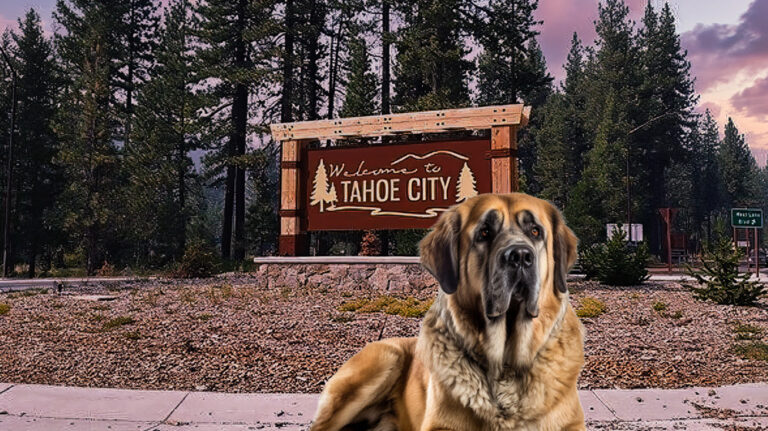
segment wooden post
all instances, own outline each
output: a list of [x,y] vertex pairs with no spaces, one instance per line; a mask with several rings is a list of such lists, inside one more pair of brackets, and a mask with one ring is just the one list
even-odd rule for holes
[[756,274],[759,280],[760,275],[759,254],[759,235],[757,227],[756,229],[755,227],[754,232],[755,249],[754,252],[756,269],[755,267]]
[[281,196],[280,219],[280,232],[278,252],[284,256],[296,256],[307,255],[309,250],[307,233],[302,230],[303,191],[304,187],[301,180],[300,167],[301,158],[307,143],[306,141],[292,140],[282,141],[281,172]]
[[492,184],[491,188],[493,193],[506,193],[515,192],[519,191],[518,174],[517,145],[516,135],[517,129],[515,126],[495,126],[491,128],[491,180]]

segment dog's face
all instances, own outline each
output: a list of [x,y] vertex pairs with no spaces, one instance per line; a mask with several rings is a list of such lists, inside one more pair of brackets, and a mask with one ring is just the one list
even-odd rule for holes
[[566,275],[576,258],[576,237],[563,222],[558,210],[548,202],[525,194],[516,193],[503,195],[480,195],[454,207],[443,214],[433,229],[421,243],[421,262],[435,276],[444,292],[451,295],[460,308],[485,317],[483,324],[490,325],[504,317],[514,314],[513,319],[536,319],[543,307],[549,316],[559,309],[566,290]]

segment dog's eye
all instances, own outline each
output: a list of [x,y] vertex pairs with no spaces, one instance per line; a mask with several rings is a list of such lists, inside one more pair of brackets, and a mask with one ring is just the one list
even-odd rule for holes
[[482,241],[489,240],[491,236],[491,232],[489,228],[488,227],[484,227],[479,231],[478,236],[478,240]]
[[539,228],[535,227],[534,226],[531,230],[531,234],[534,238],[538,238],[539,237],[541,232],[540,232]]

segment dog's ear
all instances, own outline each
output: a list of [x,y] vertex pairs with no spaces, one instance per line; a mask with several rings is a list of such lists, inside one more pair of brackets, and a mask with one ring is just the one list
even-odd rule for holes
[[461,223],[460,215],[452,209],[445,212],[435,224],[430,232],[420,242],[420,262],[435,278],[439,283],[442,290],[449,295],[457,290],[459,281],[458,240]]
[[555,267],[554,270],[554,282],[557,289],[562,293],[567,292],[567,286],[566,282],[568,273],[576,261],[578,239],[569,227],[566,226],[560,212],[552,206],[551,217],[553,228],[553,254]]

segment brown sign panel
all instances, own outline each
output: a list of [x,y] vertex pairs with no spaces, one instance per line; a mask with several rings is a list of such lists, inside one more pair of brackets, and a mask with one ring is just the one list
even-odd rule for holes
[[305,206],[307,213],[307,230],[332,230],[428,228],[436,221],[440,214],[453,205],[475,195],[491,191],[490,139],[476,139],[459,141],[425,142],[411,144],[379,145],[351,148],[316,149],[307,151],[307,164]]

